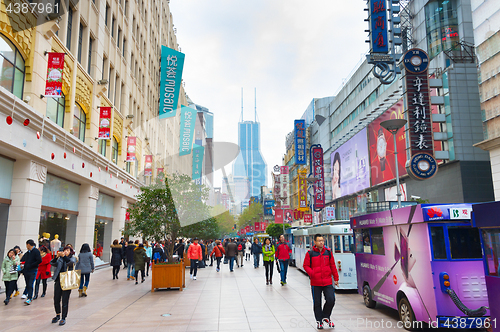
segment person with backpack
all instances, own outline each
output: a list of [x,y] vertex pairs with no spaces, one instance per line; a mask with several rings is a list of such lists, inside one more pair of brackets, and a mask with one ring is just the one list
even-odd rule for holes
[[[313,309],[317,325],[317,329],[323,329],[325,325],[330,328],[334,328],[334,323],[330,320],[331,313],[335,304],[335,291],[332,282],[332,275],[334,280],[335,285],[338,286],[339,282],[339,277],[332,251],[324,245],[324,238],[320,233],[314,236],[314,247],[306,253],[303,264],[304,269],[310,278],[313,301]],[[321,302],[322,293],[325,298],[325,304],[322,309]]]
[[242,239],[240,239],[238,243],[238,247],[237,260],[238,267],[243,267],[244,248],[244,243]]
[[282,234],[279,238],[279,242],[276,249],[276,258],[278,261],[281,279],[281,286],[287,285],[286,284],[286,280],[288,267],[290,258],[290,254],[292,251],[291,249],[285,241],[284,235]]
[[256,239],[255,237],[254,242],[251,246],[251,253],[253,254],[254,258],[254,268],[258,268],[259,267],[260,259],[260,255],[262,252],[262,247],[257,238]]
[[152,259],[154,264],[157,264],[165,261],[165,257],[164,259],[165,254],[162,247],[160,243],[157,243],[155,247],[152,252]]
[[273,268],[275,251],[275,247],[274,246],[269,238],[264,239],[264,246],[262,247],[263,257],[263,263],[265,267],[266,283],[266,285],[272,284]]
[[210,254],[211,257],[215,256],[217,264],[216,271],[219,272],[220,272],[220,265],[222,258],[225,253],[225,251],[223,247],[220,243],[220,240],[216,240],[215,244]]

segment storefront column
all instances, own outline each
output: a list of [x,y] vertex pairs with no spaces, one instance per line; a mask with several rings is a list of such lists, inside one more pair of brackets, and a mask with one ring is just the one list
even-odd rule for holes
[[9,211],[9,219],[6,233],[5,252],[19,244],[24,253],[27,249],[25,244],[28,239],[33,239],[37,244],[38,242],[41,208],[43,191],[43,187],[46,181],[47,171],[46,166],[31,160],[17,160],[14,165],[11,193],[11,198],[12,202]]
[[79,192],[79,199],[78,208],[79,214],[77,220],[76,225],[70,225],[68,222],[68,234],[72,234],[71,228],[75,228],[75,250],[78,254],[83,243],[88,243],[91,249],[94,249],[94,235],[96,216],[96,207],[99,194],[99,188],[88,184],[81,184]]
[[[115,238],[119,241],[122,236],[122,232],[125,226],[125,214],[128,207],[128,203],[126,199],[117,196],[114,199],[113,220],[112,227],[112,238],[111,243]],[[103,257],[110,257],[110,248],[104,248],[105,250],[103,254],[107,254]]]

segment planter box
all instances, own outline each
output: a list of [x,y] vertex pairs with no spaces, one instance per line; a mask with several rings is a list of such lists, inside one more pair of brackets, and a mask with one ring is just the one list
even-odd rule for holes
[[166,288],[178,288],[182,291],[185,286],[185,273],[184,260],[179,263],[169,264],[152,264],[152,293],[155,289]]

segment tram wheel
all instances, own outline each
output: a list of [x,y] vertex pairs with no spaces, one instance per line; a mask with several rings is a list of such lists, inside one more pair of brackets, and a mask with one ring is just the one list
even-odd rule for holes
[[398,304],[398,308],[399,316],[404,328],[409,331],[415,331],[417,330],[416,325],[416,321],[414,313],[412,308],[407,298],[406,297],[402,297],[399,302]]
[[366,284],[363,288],[363,296],[364,302],[366,307],[370,308],[374,308],[376,305],[376,300],[375,302],[372,298],[372,293],[370,287],[367,285]]

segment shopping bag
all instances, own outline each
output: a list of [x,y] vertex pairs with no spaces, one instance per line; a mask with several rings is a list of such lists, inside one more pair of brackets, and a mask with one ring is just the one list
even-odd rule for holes
[[59,274],[60,278],[60,283],[62,291],[75,289],[79,288],[80,284],[81,274],[81,270],[69,270],[65,272],[62,272]]

